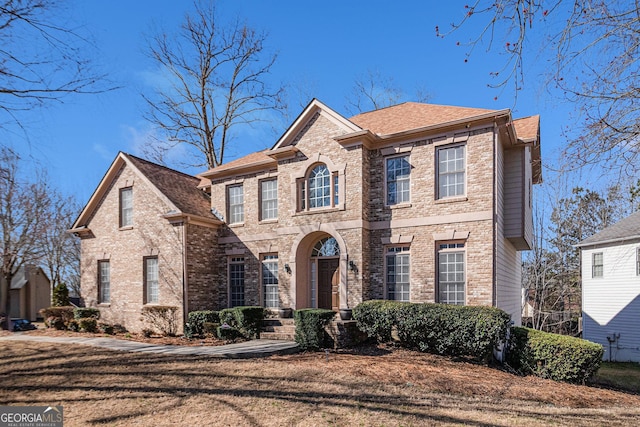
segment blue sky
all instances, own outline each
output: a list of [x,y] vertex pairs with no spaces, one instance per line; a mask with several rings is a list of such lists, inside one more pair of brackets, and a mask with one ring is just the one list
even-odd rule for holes
[[[519,95],[515,108],[511,85],[503,91],[486,87],[492,81],[489,73],[499,67],[504,59],[501,55],[478,48],[465,64],[465,46],[457,46],[478,33],[480,21],[470,23],[464,30],[444,39],[435,36],[435,26],[445,29],[464,14],[464,2],[402,1],[328,1],[320,2],[280,1],[240,1],[222,0],[217,7],[224,18],[240,15],[250,26],[268,32],[267,50],[279,54],[271,76],[274,82],[303,86],[324,103],[346,116],[346,96],[352,89],[355,79],[371,69],[389,77],[411,97],[417,87],[422,87],[431,95],[430,103],[495,109],[514,108],[514,117],[541,114],[543,163],[554,164],[561,141],[561,128],[567,123],[569,108],[550,98],[542,84],[544,65],[535,60],[536,41],[533,47],[525,88]],[[144,53],[146,35],[159,26],[170,30],[178,28],[186,12],[192,9],[192,2],[175,0],[101,1],[72,0],[70,18],[91,33],[95,45],[94,56],[100,72],[105,72],[121,89],[102,94],[68,97],[61,103],[29,114],[28,139],[18,133],[11,134],[9,141],[25,156],[46,167],[54,184],[65,193],[75,193],[81,203],[86,202],[119,151],[140,155],[140,147],[151,128],[142,116],[145,107],[139,93],[151,90],[159,73]],[[277,136],[269,125],[243,131],[226,160],[272,146]],[[274,126],[282,133],[288,123],[282,122]],[[185,170],[194,174],[201,170]]]

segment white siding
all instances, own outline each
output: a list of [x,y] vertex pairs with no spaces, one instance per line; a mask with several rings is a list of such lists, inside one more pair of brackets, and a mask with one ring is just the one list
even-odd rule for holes
[[[636,271],[636,252],[640,245],[640,241],[618,245],[598,248],[590,248],[582,250],[583,312],[583,337],[588,340],[602,344],[605,349],[604,359],[616,361],[633,361],[640,362],[640,329],[638,325],[640,321],[640,278]],[[603,253],[603,277],[592,278],[592,266],[593,254],[599,252]],[[607,337],[614,337],[618,337],[615,343],[609,344]]]
[[505,237],[505,199],[506,187],[512,184],[505,180],[505,154],[510,152],[505,152],[500,144],[498,144],[496,156],[498,165],[496,173],[497,187],[496,209],[497,213],[495,257],[496,255],[496,306],[510,314],[515,325],[521,325],[522,312],[521,269],[521,255],[516,249]]

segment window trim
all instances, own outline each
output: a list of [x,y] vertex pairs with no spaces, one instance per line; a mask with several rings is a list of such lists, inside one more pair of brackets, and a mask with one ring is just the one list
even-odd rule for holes
[[[245,212],[244,208],[245,204],[244,189],[243,183],[237,183],[231,184],[226,186],[227,213],[227,217],[230,225],[240,225],[244,224],[245,220]],[[242,191],[242,203],[236,204],[231,204],[231,190],[235,188],[240,188]],[[236,221],[232,212],[232,208],[232,207],[241,206],[241,221]]]
[[[160,288],[159,279],[159,262],[157,254],[156,256],[143,256],[143,304],[159,304],[159,286]],[[152,259],[156,260],[156,275],[158,276],[155,284],[156,288],[156,301],[151,301],[149,297],[149,293],[148,270],[148,261]]]
[[[259,222],[277,222],[279,213],[279,199],[278,178],[266,178],[258,181],[259,191],[258,195],[259,213]],[[275,199],[266,199],[269,200],[275,200],[275,216],[273,217],[265,218],[264,215],[265,210],[263,204],[265,200],[263,197],[263,184],[268,182],[275,182]]]
[[[602,252],[595,252],[593,253],[592,254],[592,278],[603,278],[604,276],[604,253]],[[600,256],[600,264],[596,264],[596,256]],[[599,271],[596,270],[598,267]]]
[[[267,309],[278,309],[280,305],[279,292],[280,288],[279,287],[280,282],[279,277],[279,262],[278,253],[265,253],[260,255],[260,262],[261,266],[260,271],[260,279],[262,299],[262,306]],[[275,273],[275,283],[265,283],[265,278],[264,271],[266,263],[275,263],[276,268]],[[267,285],[275,286],[276,290],[276,305],[272,307],[271,306],[267,307],[266,290]]]
[[[329,212],[334,211],[345,210],[346,199],[347,195],[347,188],[345,175],[346,163],[334,163],[328,156],[318,153],[308,155],[308,159],[301,163],[296,170],[292,173],[291,186],[291,202],[295,209],[294,216]],[[319,164],[323,164],[328,168],[331,178],[331,206],[309,209],[308,200],[307,183],[310,171]],[[336,184],[338,189],[336,199]]]
[[639,276],[640,276],[640,247],[637,247],[636,250],[636,275]]
[[[246,301],[246,257],[243,255],[232,255],[227,257],[227,275],[228,297],[228,307],[231,308],[239,306],[245,305]],[[232,276],[231,273],[233,265],[242,265],[242,285],[243,293],[242,304],[234,305],[233,294]]]
[[[468,151],[466,142],[460,142],[462,143],[457,143],[435,146],[435,190],[435,200],[440,201],[451,201],[455,200],[466,199],[468,187]],[[445,150],[454,149],[462,146],[464,149],[463,157],[464,165],[464,171],[463,184],[464,188],[462,194],[449,195],[445,196],[440,194],[440,183],[441,179],[440,164],[440,153]],[[459,173],[458,171],[453,173]]]
[[[436,272],[435,301],[439,303],[461,305],[467,305],[468,289],[467,266],[468,268],[467,257],[467,246],[466,241],[454,240],[449,241],[436,241]],[[440,295],[441,288],[440,273],[441,267],[440,258],[441,254],[456,254],[458,253],[462,253],[463,273],[464,274],[463,287],[464,299],[461,304],[452,303],[443,301]],[[443,248],[444,245],[453,246]]]
[[[410,152],[402,152],[397,154],[384,157],[383,171],[384,175],[384,184],[383,188],[384,196],[384,205],[387,207],[395,207],[408,206],[411,204],[412,196],[411,185],[412,187],[412,173],[411,156]],[[388,161],[396,158],[406,158],[409,167],[408,186],[408,200],[394,203],[393,204],[389,202],[389,194],[388,187],[389,183],[388,176]],[[396,194],[397,197],[397,191]]]
[[[296,179],[297,209],[298,212],[313,212],[330,210],[340,208],[343,203],[341,203],[344,197],[344,190],[340,192],[342,182],[339,171],[332,169],[329,164],[319,161],[310,165],[305,172],[304,176]],[[328,186],[329,190],[329,205],[325,206],[310,207],[309,184],[312,172],[319,166],[324,166],[329,174],[328,178],[329,180]]]
[[[133,228],[133,189],[132,185],[127,187],[119,188],[119,228],[124,229]],[[123,195],[126,193],[130,194],[130,204],[131,206],[126,209],[130,211],[130,222],[126,224],[124,222],[125,215],[124,214],[125,208],[123,202]]]
[[[98,304],[110,304],[110,294],[111,296],[110,287],[111,282],[110,277],[111,277],[110,270],[110,260],[106,259],[102,259],[97,261],[97,300]],[[102,277],[102,265],[108,265],[108,272],[109,276],[107,282],[108,296],[105,300],[103,293],[104,289]]]
[[[384,299],[386,300],[407,302],[411,302],[411,247],[407,244],[398,244],[396,245],[386,245],[384,248]],[[394,289],[394,298],[390,299],[389,280],[389,270],[388,272],[389,264],[390,251],[396,249],[400,249],[393,252],[394,256],[400,255],[407,256],[408,262],[407,264],[408,268],[408,280],[407,284],[408,288],[408,294],[407,299],[397,299],[395,296],[402,293]],[[393,285],[397,284],[396,280]],[[393,276],[396,277],[397,273]]]

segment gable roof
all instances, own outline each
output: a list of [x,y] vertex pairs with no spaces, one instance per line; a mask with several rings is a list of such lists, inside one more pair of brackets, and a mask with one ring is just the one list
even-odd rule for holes
[[75,233],[88,232],[87,224],[121,169],[126,166],[130,167],[137,175],[145,181],[158,196],[165,201],[169,208],[166,218],[187,216],[196,218],[210,224],[221,223],[211,212],[210,200],[208,195],[198,188],[201,180],[197,177],[188,175],[183,173],[122,152],[120,152],[116,157],[98,186],[69,231]]
[[229,175],[248,171],[258,166],[261,166],[266,168],[273,167],[273,168],[277,167],[277,161],[273,158],[267,155],[268,150],[255,152],[247,155],[227,163],[223,164],[200,174],[200,177],[208,179],[214,179]]
[[427,104],[411,102],[405,103],[369,112],[359,114],[350,118],[350,121],[357,125],[362,129],[367,129],[376,134],[383,135],[397,133],[413,129],[430,126],[460,120],[498,111],[485,109]]
[[583,247],[609,243],[620,242],[635,239],[640,239],[640,211],[638,211],[610,226],[578,243],[575,247]]
[[50,280],[42,268],[31,265],[22,265],[13,277],[11,283],[10,289],[14,290],[23,288],[29,281],[29,277],[32,272],[37,272],[37,274],[41,274],[48,282]]

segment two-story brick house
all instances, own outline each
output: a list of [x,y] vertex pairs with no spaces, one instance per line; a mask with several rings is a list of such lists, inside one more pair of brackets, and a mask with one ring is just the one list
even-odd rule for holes
[[[209,241],[200,240],[212,256],[206,285],[181,284],[187,297],[191,288],[205,294],[212,309],[238,305],[262,305],[269,308],[294,307],[351,308],[364,300],[379,299],[498,306],[511,314],[516,325],[521,321],[520,251],[530,249],[532,240],[531,185],[540,181],[539,116],[513,120],[509,110],[492,110],[408,103],[346,118],[314,99],[270,150],[257,152],[200,174],[199,188],[209,196],[214,219],[209,219],[212,232]],[[92,265],[83,260],[83,288],[92,293],[99,279]],[[114,209],[96,203],[92,210]],[[74,228],[87,225],[78,220]],[[139,271],[136,282],[144,281]],[[145,301],[138,296],[139,307]]]

